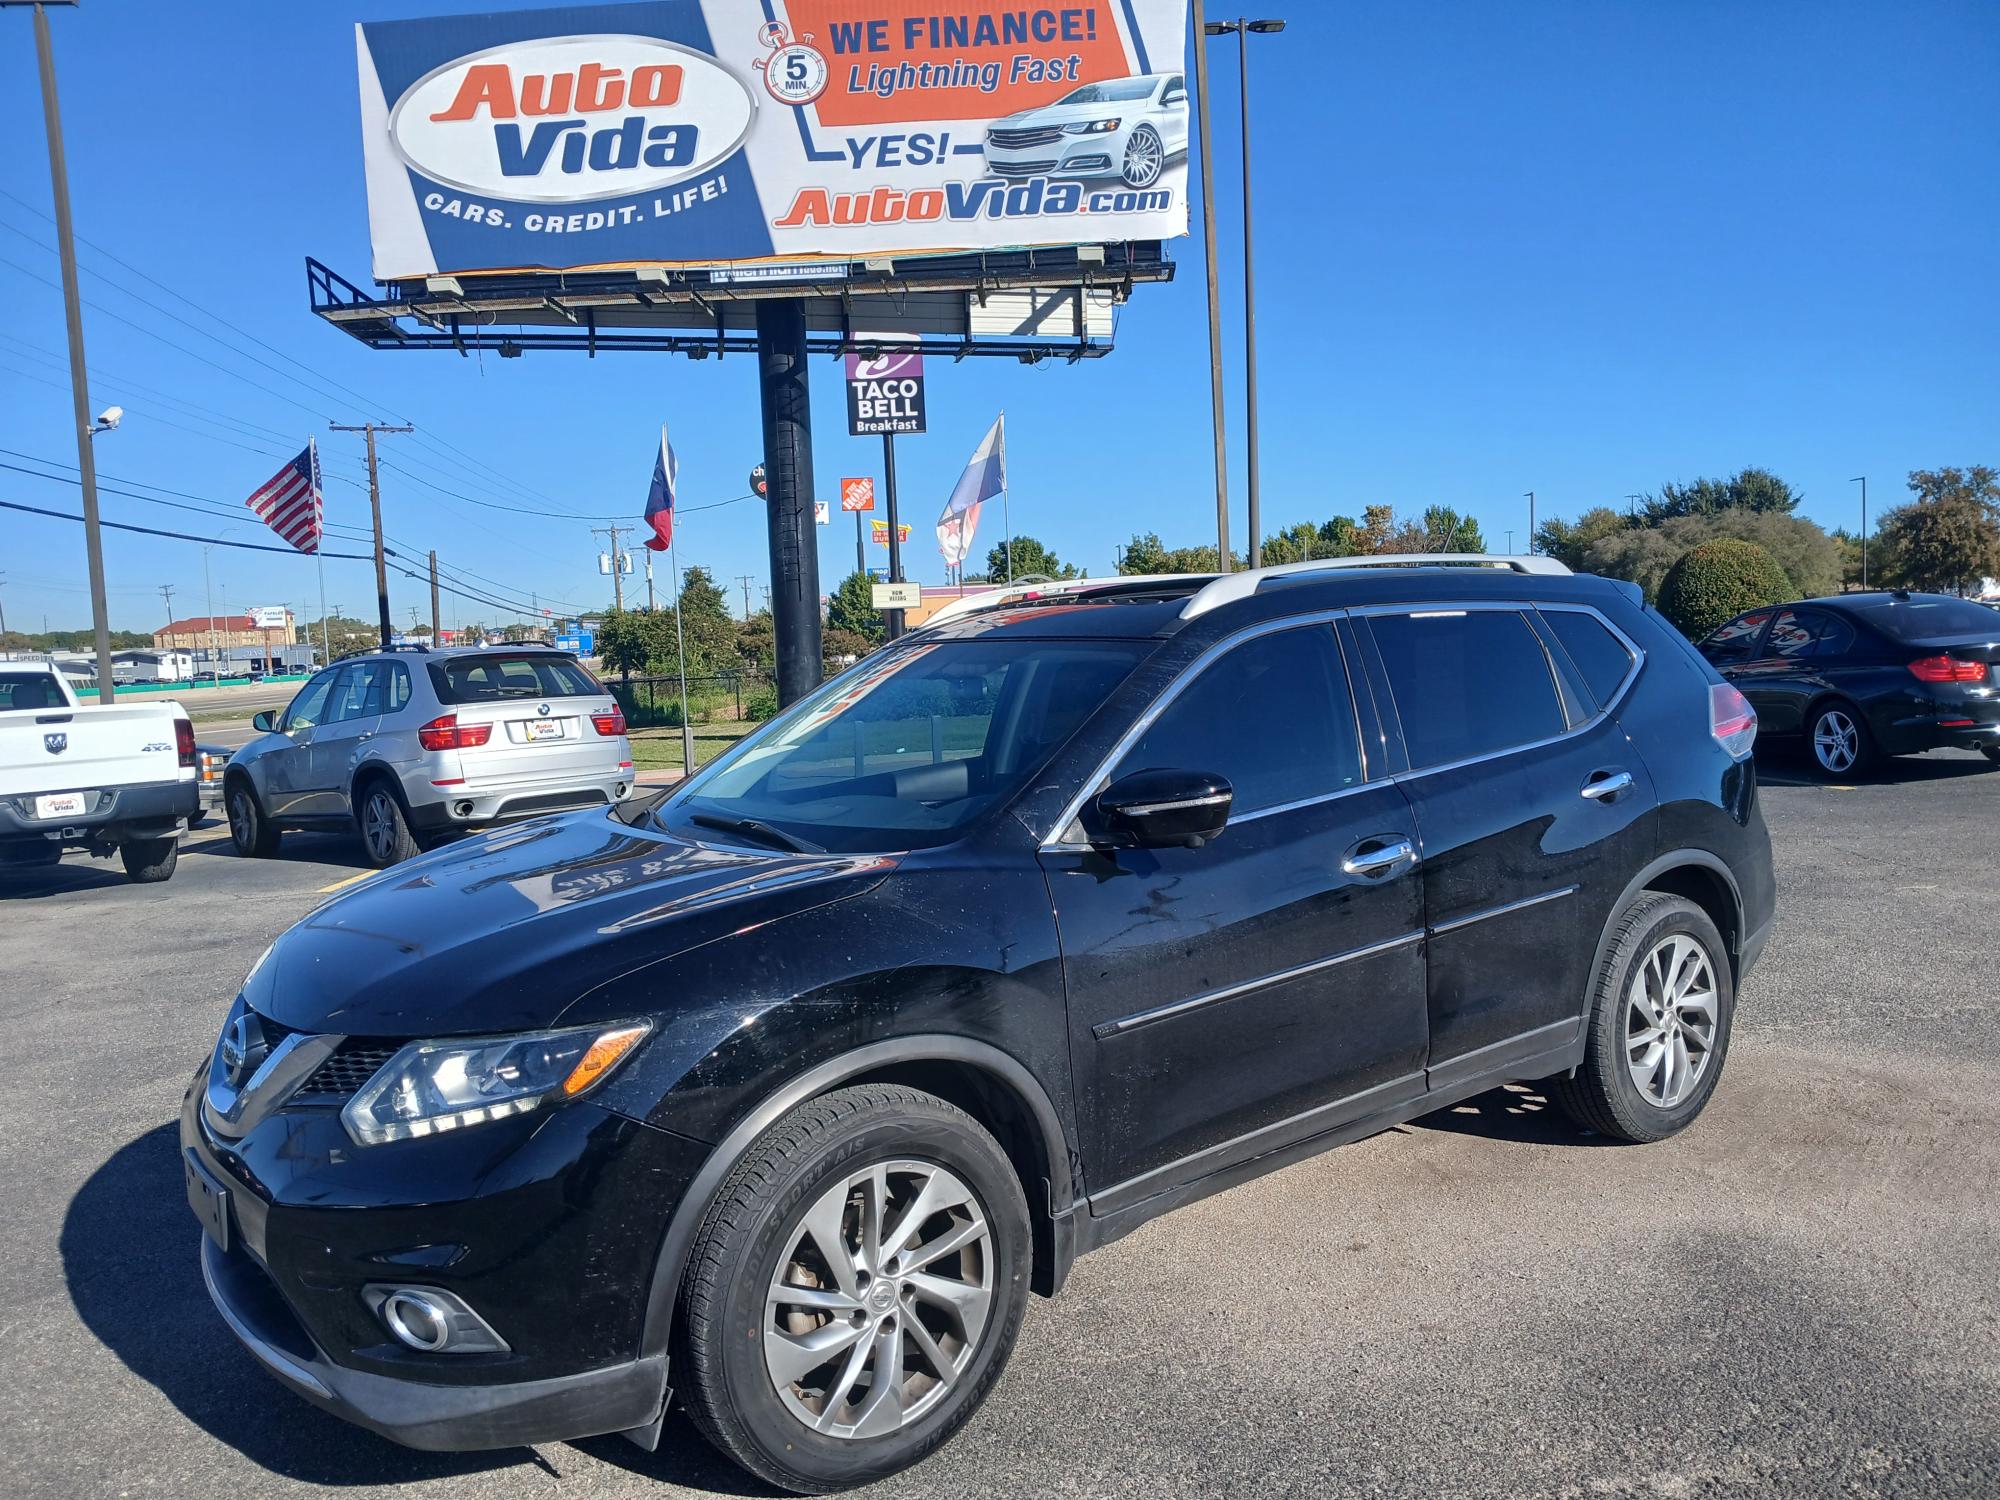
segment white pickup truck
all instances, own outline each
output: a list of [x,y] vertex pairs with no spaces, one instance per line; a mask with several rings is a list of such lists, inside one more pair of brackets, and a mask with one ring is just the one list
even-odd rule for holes
[[100,858],[117,851],[129,877],[136,882],[165,881],[174,873],[180,832],[199,805],[197,754],[192,724],[181,705],[170,699],[83,707],[58,669],[48,663],[0,661],[0,870],[55,864],[65,850],[80,849]]

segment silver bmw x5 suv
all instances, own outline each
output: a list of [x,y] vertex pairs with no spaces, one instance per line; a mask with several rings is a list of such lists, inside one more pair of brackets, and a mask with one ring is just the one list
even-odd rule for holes
[[625,719],[614,697],[569,653],[529,644],[521,647],[399,648],[348,657],[311,677],[282,712],[256,714],[252,725],[263,733],[233,755],[225,772],[224,801],[233,840],[240,854],[265,856],[275,853],[284,830],[357,830],[370,863],[385,867],[412,856],[440,835],[553,811],[610,804],[629,795],[635,778]]

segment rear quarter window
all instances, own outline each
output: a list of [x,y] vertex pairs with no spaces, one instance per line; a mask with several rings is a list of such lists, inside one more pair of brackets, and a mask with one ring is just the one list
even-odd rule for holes
[[1544,609],[1542,618],[1569,656],[1600,706],[1610,704],[1630,674],[1635,658],[1625,642],[1593,615],[1574,610]]
[[547,653],[509,653],[459,657],[425,663],[441,703],[456,705],[534,698],[606,696],[607,690],[573,658]]
[[1368,622],[1390,682],[1412,770],[1473,759],[1565,734],[1568,723],[1546,653],[1520,610],[1443,610],[1374,616]]

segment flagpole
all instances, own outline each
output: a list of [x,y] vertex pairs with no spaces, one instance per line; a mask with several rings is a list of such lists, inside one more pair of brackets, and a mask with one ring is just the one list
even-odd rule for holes
[[998,418],[999,435],[998,450],[1001,465],[1003,510],[1003,528],[1005,533],[1007,581],[1010,585],[1013,580],[1011,542],[1011,523],[1008,480],[1006,469],[1004,416],[1004,407]]
[[670,533],[669,550],[673,592],[682,715],[682,741],[684,761],[684,777],[693,775],[694,768],[693,740],[688,697],[684,633],[681,605],[681,592],[677,562],[677,536],[679,527],[675,526]]

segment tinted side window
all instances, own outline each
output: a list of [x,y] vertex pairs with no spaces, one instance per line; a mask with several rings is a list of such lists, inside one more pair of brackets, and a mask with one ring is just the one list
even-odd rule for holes
[[1547,609],[1542,612],[1542,617],[1570,657],[1600,705],[1607,704],[1623,684],[1633,665],[1634,657],[1624,642],[1593,615],[1571,610]]
[[1388,675],[1412,769],[1469,759],[1561,735],[1568,727],[1546,653],[1525,618],[1516,610],[1436,611],[1372,617],[1369,623]]
[[1166,769],[1215,773],[1227,778],[1235,791],[1233,812],[1239,815],[1328,795],[1362,781],[1357,732],[1345,673],[1330,627],[1316,626],[1281,631],[1248,641],[1212,662],[1174,699],[1124,756],[1113,778],[1141,770]]
[[1779,611],[1763,652],[1768,657],[1797,659],[1810,654],[1821,617],[1814,612],[1788,609]]
[[1856,634],[1853,625],[1839,616],[1830,614],[1824,617],[1825,622],[1811,654],[1818,659],[1845,656],[1855,648]]
[[1701,642],[1698,649],[1711,661],[1722,662],[1748,661],[1764,626],[1771,616],[1771,610],[1765,609],[1747,614],[1720,627]]
[[409,702],[412,691],[412,683],[408,669],[401,661],[386,664],[390,673],[384,704],[380,712],[388,713],[401,709]]

